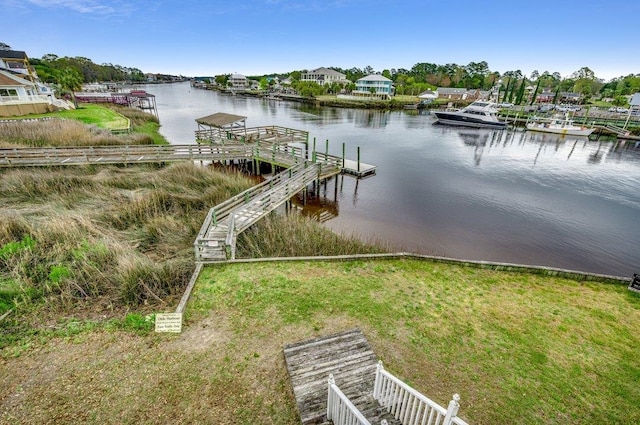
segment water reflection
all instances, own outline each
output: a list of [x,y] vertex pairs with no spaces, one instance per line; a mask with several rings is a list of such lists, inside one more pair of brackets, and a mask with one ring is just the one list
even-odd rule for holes
[[[457,135],[460,141],[472,151],[473,163],[477,166],[481,165],[482,156],[490,156],[494,158],[520,157],[530,159],[531,165],[536,166],[541,162],[578,161],[591,165],[601,165],[609,162],[630,161],[640,160],[640,143],[632,142],[614,142],[591,140],[584,136],[566,136],[525,131],[468,130],[457,130]],[[444,129],[442,133],[448,133]]]

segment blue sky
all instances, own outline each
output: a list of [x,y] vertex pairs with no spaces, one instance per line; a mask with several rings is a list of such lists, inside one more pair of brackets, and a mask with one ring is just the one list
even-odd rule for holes
[[521,70],[527,77],[533,70],[557,72],[566,77],[583,67],[588,67],[604,80],[640,73],[640,33],[637,29],[637,18],[640,14],[640,0],[526,1],[465,1],[402,0],[397,2],[372,0],[251,0],[247,1],[183,0],[0,0],[3,22],[0,32],[0,41],[35,58],[51,53],[61,56],[84,56],[99,64],[108,63],[138,68],[145,72],[205,76],[229,73],[256,75],[335,66],[344,68],[372,66],[375,71],[394,68],[410,68],[418,62],[465,65],[486,60],[491,71],[503,72]]

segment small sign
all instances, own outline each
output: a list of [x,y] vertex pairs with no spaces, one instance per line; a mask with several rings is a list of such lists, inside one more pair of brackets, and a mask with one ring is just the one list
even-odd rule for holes
[[636,292],[640,292],[640,274],[635,274],[634,273],[633,278],[628,288],[628,289]]
[[169,332],[180,333],[182,324],[182,313],[157,313],[155,320],[155,332]]

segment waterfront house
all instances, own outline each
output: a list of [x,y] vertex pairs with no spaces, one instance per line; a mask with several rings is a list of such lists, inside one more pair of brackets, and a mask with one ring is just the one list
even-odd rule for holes
[[578,93],[572,92],[560,92],[559,95],[560,102],[563,103],[578,104],[580,103],[582,99],[582,95]]
[[541,93],[537,95],[536,100],[536,102],[541,103],[552,103],[555,96],[555,93],[552,91],[548,89],[544,89]]
[[332,69],[328,68],[321,67],[313,70],[301,73],[300,81],[314,82],[320,85],[330,84],[334,83],[345,84],[351,82],[346,79],[346,75]]
[[40,89],[36,83],[10,72],[0,69],[0,116],[16,116],[37,113],[44,113],[53,111],[55,109],[52,104],[55,99],[51,91],[46,94],[41,94],[49,89],[43,85]]
[[442,87],[437,88],[438,97],[442,99],[455,100],[460,100],[464,99],[467,92],[467,88],[458,88]]
[[37,76],[35,71],[29,63],[28,56],[24,51],[6,50],[0,49],[0,70],[3,70],[19,76],[24,79],[34,83],[37,81]]
[[392,80],[378,74],[372,74],[356,80],[356,90],[352,92],[352,95],[367,97],[371,97],[384,100],[390,98],[393,94]]
[[249,84],[248,80],[244,75],[238,74],[233,74],[229,77],[228,82],[228,84],[232,89],[236,89],[243,90],[247,88]]

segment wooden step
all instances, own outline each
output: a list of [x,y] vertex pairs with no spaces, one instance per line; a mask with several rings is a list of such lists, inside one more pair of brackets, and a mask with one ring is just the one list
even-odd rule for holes
[[320,424],[326,421],[327,394],[329,374],[333,374],[336,383],[347,397],[361,410],[375,412],[378,405],[372,396],[377,360],[376,356],[367,340],[358,328],[347,331],[288,345],[283,349],[302,425]]

